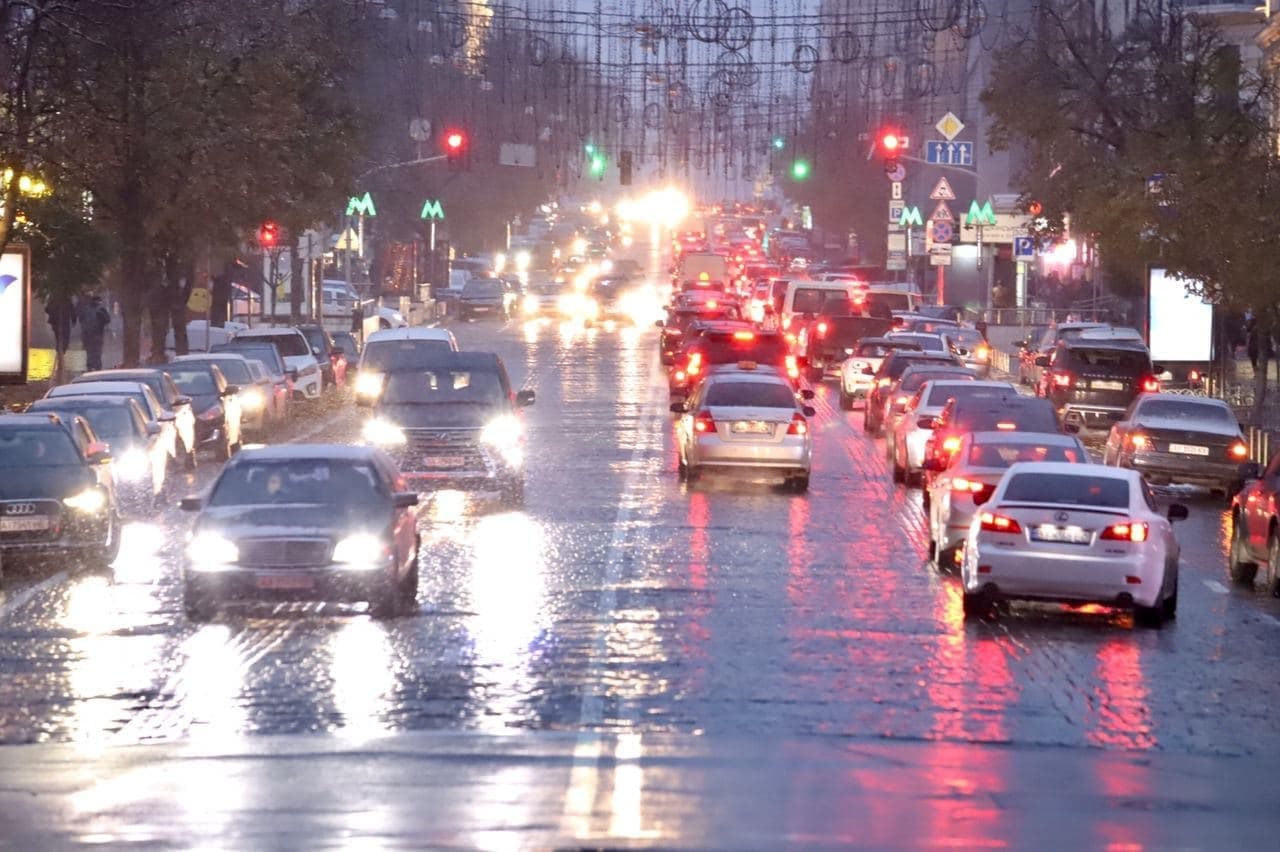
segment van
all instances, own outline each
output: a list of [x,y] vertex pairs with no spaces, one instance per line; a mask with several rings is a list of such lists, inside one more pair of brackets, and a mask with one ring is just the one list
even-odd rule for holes
[[361,300],[355,289],[344,281],[326,280],[322,282],[322,317],[350,317]]
[[782,328],[789,330],[793,323],[801,326],[803,320],[811,319],[819,315],[844,315],[849,313],[856,294],[866,288],[862,282],[850,281],[822,281],[806,278],[788,280],[780,311]]

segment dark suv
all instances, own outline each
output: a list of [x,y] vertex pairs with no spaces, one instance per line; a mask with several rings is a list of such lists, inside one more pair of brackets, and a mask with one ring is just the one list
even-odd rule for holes
[[894,350],[885,356],[874,378],[874,382],[868,394],[864,418],[864,431],[877,436],[883,427],[887,398],[892,386],[909,367],[920,365],[934,367],[946,366],[963,368],[963,361],[948,352],[929,352],[906,350]]
[[1122,418],[1124,412],[1139,394],[1159,392],[1160,386],[1147,349],[1139,342],[1110,341],[1104,342],[1079,340],[1059,343],[1051,355],[1038,358],[1036,363],[1044,369],[1036,394],[1051,400],[1063,424],[1075,425],[1081,428],[1108,429]]

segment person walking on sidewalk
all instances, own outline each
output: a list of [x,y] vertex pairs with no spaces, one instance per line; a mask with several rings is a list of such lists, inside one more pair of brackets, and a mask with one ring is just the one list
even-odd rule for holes
[[71,297],[62,292],[58,292],[51,295],[45,303],[45,310],[48,321],[55,338],[55,348],[59,358],[65,354],[70,344],[71,328],[76,320],[76,313],[74,304]]
[[86,353],[87,369],[91,371],[102,369],[102,356],[105,333],[111,318],[99,295],[90,293],[81,298],[76,318],[80,325],[81,336],[84,349]]

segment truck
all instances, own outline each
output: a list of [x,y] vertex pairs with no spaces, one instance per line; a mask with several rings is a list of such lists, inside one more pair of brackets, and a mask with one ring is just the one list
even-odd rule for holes
[[680,289],[697,286],[706,286],[717,285],[722,288],[730,283],[730,274],[727,257],[711,253],[690,253],[681,255],[676,275],[675,286]]

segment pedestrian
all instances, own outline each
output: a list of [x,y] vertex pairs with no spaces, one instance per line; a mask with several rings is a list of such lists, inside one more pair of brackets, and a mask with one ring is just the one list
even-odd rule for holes
[[90,371],[102,369],[102,356],[105,334],[111,318],[99,295],[95,294],[88,294],[81,298],[77,316],[80,327],[81,338],[86,353],[87,369]]
[[55,346],[58,356],[64,355],[70,344],[71,327],[75,321],[75,309],[71,297],[61,291],[51,295],[47,301],[45,309],[47,318],[55,338]]

